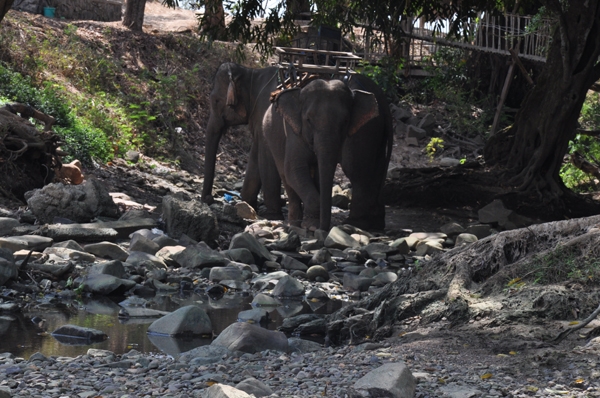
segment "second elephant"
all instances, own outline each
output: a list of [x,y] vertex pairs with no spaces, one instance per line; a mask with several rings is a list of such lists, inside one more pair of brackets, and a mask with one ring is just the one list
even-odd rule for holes
[[[263,122],[263,132],[267,144],[271,151],[288,195],[289,203],[288,219],[292,224],[301,222],[304,215],[309,226],[317,226],[322,229],[329,229],[331,218],[331,194],[335,170],[338,163],[342,162],[345,142],[370,121],[379,116],[379,107],[374,94],[365,91],[352,90],[340,80],[332,80],[328,81],[319,79],[311,82],[301,89],[297,88],[282,91],[266,113]],[[311,175],[316,169],[318,176]],[[283,116],[283,127],[280,121]]]

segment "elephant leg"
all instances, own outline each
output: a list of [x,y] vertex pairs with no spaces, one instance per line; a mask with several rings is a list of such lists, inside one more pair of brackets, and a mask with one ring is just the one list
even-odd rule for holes
[[346,140],[342,157],[342,168],[352,185],[352,198],[349,218],[344,222],[365,229],[383,229],[385,225],[385,208],[381,195],[383,180],[385,176],[385,160],[376,150],[371,153],[360,148],[369,148],[371,144],[355,140],[356,136]]
[[259,144],[258,157],[259,170],[262,183],[262,187],[265,207],[267,208],[266,212],[261,215],[270,220],[284,220],[283,214],[281,209],[282,205],[281,200],[281,179],[272,155],[265,142],[261,141]]
[[299,197],[303,205],[303,212],[305,220],[303,224],[308,227],[318,227],[320,220],[320,195],[311,174],[311,167],[307,164],[302,163],[296,164],[286,159],[285,171],[286,180]]
[[291,225],[300,227],[302,222],[303,216],[303,211],[301,199],[297,193],[284,179],[283,182],[284,186],[288,199],[288,223]]
[[256,139],[253,140],[248,160],[247,169],[245,175],[241,192],[241,198],[251,206],[257,210],[257,198],[261,188],[261,178],[259,170],[258,159],[259,145]]

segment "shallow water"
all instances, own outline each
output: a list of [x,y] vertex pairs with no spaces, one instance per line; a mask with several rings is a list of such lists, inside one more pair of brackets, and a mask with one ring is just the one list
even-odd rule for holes
[[[118,313],[121,308],[118,304],[125,297],[109,298],[100,297],[93,300],[56,301],[52,298],[46,298],[47,303],[42,302],[18,314],[5,314],[0,317],[0,352],[8,352],[26,359],[38,351],[47,356],[66,356],[73,357],[86,353],[89,348],[106,349],[119,355],[134,349],[144,353],[154,353],[176,355],[202,345],[210,344],[213,339],[199,338],[174,338],[163,336],[150,336],[146,333],[148,326],[158,318],[142,318],[118,319]],[[166,311],[173,311],[183,306],[194,304],[206,310],[211,320],[215,337],[230,324],[237,321],[238,313],[251,308],[252,295],[232,293],[215,300],[205,295],[192,294],[183,296],[177,294],[157,296],[148,300],[146,307]],[[275,308],[265,308],[269,313],[270,320],[264,327],[273,330],[280,326],[284,318],[295,315],[309,313],[325,314],[333,312],[343,306],[341,301],[330,301],[318,303],[295,300],[284,302],[283,306]],[[50,333],[66,323],[101,330],[110,337],[105,341],[93,344],[75,345],[64,344],[55,339]],[[31,319],[36,319],[38,325]],[[39,318],[44,319],[40,324]]]

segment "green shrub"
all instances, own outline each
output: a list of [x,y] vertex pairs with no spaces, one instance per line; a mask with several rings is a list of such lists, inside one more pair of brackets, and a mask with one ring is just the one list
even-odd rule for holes
[[61,148],[69,154],[65,159],[67,162],[77,158],[82,162],[89,165],[95,160],[106,161],[112,159],[112,147],[107,137],[101,130],[85,124],[78,119],[71,128],[57,127],[53,130],[60,135],[64,143]]
[[[596,184],[592,176],[585,173],[567,161],[561,166],[560,176],[567,187],[577,192],[582,192],[597,189]],[[571,155],[576,152],[583,156],[590,163],[600,166],[600,142],[597,137],[581,134],[577,134],[573,140],[569,143],[569,154]],[[582,128],[588,130],[595,130],[600,129],[600,93],[590,92],[587,96],[581,111],[579,122]]]
[[447,47],[442,47],[429,59],[430,65],[424,68],[431,75],[421,79],[412,79],[403,86],[404,92],[404,99],[409,102],[413,102],[430,104],[434,102],[443,103],[444,118],[451,124],[453,132],[463,136],[473,138],[479,136],[485,137],[490,129],[495,109],[491,108],[489,98],[468,87],[476,85],[469,84],[469,74],[467,66],[468,54],[466,50]]
[[359,66],[359,72],[367,76],[377,83],[380,88],[386,93],[387,97],[394,101],[398,101],[398,86],[400,83],[403,64],[401,60],[397,60],[390,57],[385,57],[376,65],[372,65],[367,62],[362,62]]
[[56,119],[54,130],[64,142],[62,149],[69,154],[64,161],[78,159],[89,166],[94,160],[105,161],[112,159],[112,147],[105,133],[72,113],[73,106],[61,91],[59,86],[47,82],[40,88],[34,87],[31,80],[15,72],[0,64],[0,97],[4,98],[6,102],[18,102],[28,104],[42,112],[52,116]]

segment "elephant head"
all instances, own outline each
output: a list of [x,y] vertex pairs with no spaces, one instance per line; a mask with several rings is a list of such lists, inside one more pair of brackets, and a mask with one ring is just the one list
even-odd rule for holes
[[[335,170],[340,158],[342,148],[345,138],[354,134],[364,125],[379,114],[378,103],[373,94],[359,90],[351,90],[340,80],[315,80],[301,89],[286,90],[279,95],[274,106],[283,118],[286,136],[285,175],[290,185],[303,200],[306,218],[318,220],[320,229],[329,229],[331,218],[331,194]],[[309,183],[311,170],[315,165],[318,169],[318,196],[311,195],[317,188]]]
[[270,212],[274,214],[281,213],[281,206],[279,202],[279,195],[281,183],[272,159],[259,159],[260,156],[266,156],[262,148],[262,121],[264,114],[270,103],[269,98],[272,91],[277,87],[277,68],[252,69],[231,63],[224,63],[218,68],[213,81],[213,88],[210,95],[210,114],[206,131],[204,174],[204,181],[202,193],[202,200],[210,205],[213,201],[212,190],[214,181],[216,157],[221,137],[229,126],[248,124],[252,137],[252,146],[248,159],[248,164],[241,194],[243,200],[256,208],[256,199],[261,186],[266,184],[270,187],[269,192],[265,192],[265,204]]

